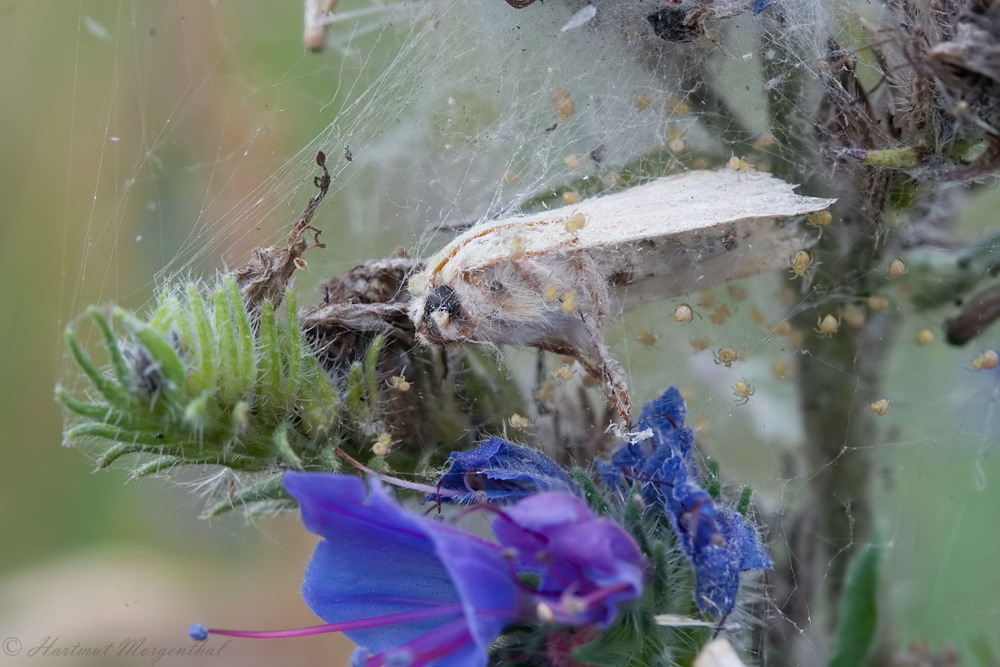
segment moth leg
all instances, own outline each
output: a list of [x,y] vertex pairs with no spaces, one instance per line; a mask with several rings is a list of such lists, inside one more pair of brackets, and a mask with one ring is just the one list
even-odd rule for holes
[[627,384],[626,375],[622,366],[603,343],[598,343],[593,351],[596,357],[596,364],[593,356],[584,355],[581,351],[574,349],[573,355],[593,378],[600,382],[602,390],[608,400],[612,405],[626,427],[631,428],[631,402]]
[[583,344],[570,342],[564,339],[548,339],[535,342],[533,347],[559,355],[570,356],[580,363],[586,372],[600,383],[603,393],[626,427],[631,427],[630,415],[631,411],[631,402],[627,386],[626,375],[620,363],[603,343],[600,338],[594,338]]

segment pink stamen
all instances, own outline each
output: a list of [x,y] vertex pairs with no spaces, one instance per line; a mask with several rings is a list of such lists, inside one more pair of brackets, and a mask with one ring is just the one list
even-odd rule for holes
[[383,667],[389,654],[406,651],[411,653],[410,667],[422,667],[439,658],[450,655],[459,647],[472,641],[472,636],[464,619],[455,619],[399,647],[374,655],[367,660],[367,667]]
[[373,627],[403,623],[464,613],[461,603],[451,603],[446,605],[419,610],[374,617],[287,630],[261,631],[253,631],[218,629],[211,628],[207,629],[207,633],[225,636],[248,638],[288,638],[335,632],[340,632]]

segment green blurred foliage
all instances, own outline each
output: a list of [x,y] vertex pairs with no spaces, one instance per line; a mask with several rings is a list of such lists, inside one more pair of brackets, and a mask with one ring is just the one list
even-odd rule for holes
[[[61,332],[91,304],[114,303],[138,309],[154,294],[154,273],[178,254],[191,254],[205,225],[218,220],[331,121],[331,91],[340,68],[335,54],[310,55],[302,48],[302,9],[298,3],[113,2],[47,3],[18,0],[0,6],[0,78],[6,101],[0,107],[0,203],[0,275],[5,323],[0,330],[1,421],[5,425],[0,470],[0,634],[18,636],[26,650],[49,634],[67,642],[102,643],[149,635],[151,644],[185,646],[187,625],[194,620],[240,623],[238,608],[264,607],[274,628],[316,622],[296,592],[313,540],[291,516],[247,526],[242,518],[208,522],[197,519],[203,505],[180,484],[156,480],[128,483],[121,469],[92,474],[93,453],[61,447],[62,414],[52,395],[57,379],[73,385],[78,374],[69,361]],[[303,194],[243,236],[225,259],[207,254],[190,268],[211,277],[222,261],[239,262],[254,245],[271,240],[296,218],[312,183],[307,181]],[[216,664],[288,664],[287,644],[229,647]],[[346,641],[329,638],[297,643],[293,657],[304,664]],[[67,657],[57,664],[141,664],[137,658],[91,660]],[[66,622],[67,614],[90,625]],[[115,627],[116,613],[129,622]]]

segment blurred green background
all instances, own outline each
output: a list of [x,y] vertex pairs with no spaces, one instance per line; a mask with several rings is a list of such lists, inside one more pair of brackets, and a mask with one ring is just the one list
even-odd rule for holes
[[[67,363],[62,332],[88,304],[113,302],[139,309],[153,293],[155,271],[198,244],[198,237],[300,150],[333,119],[330,104],[341,67],[353,79],[356,73],[333,52],[310,56],[302,46],[302,3],[114,2],[38,2],[22,0],[0,6],[0,72],[5,100],[0,108],[0,188],[3,322],[0,346],[3,438],[0,471],[0,626],[0,665],[151,664],[138,653],[116,657],[119,643],[145,638],[133,651],[190,646],[186,627],[195,620],[219,627],[287,628],[317,623],[297,593],[314,540],[292,516],[248,522],[239,516],[200,521],[201,502],[178,484],[153,479],[129,483],[119,469],[95,474],[87,451],[60,447],[62,414],[52,395],[57,379],[73,386],[76,373]],[[235,642],[202,664],[301,665],[342,661],[335,656],[351,643],[338,636],[269,642]],[[236,237],[231,260],[287,228],[312,194],[308,177],[302,194]],[[47,644],[59,648],[115,646],[105,657],[60,656],[31,648]],[[212,278],[221,258],[205,256],[189,270]],[[359,250],[343,240],[328,261],[346,261]],[[197,660],[167,656],[156,664],[186,664]]]
[[[0,473],[0,631],[1,665],[150,664],[143,657],[60,657],[27,652],[54,639],[56,647],[97,647],[145,638],[145,648],[185,648],[188,623],[271,629],[316,623],[297,592],[314,541],[294,517],[200,521],[201,503],[183,484],[152,479],[128,483],[120,470],[94,474],[87,451],[60,447],[62,415],[52,396],[56,380],[73,385],[76,372],[66,361],[62,332],[89,304],[113,302],[140,309],[154,292],[158,270],[179,256],[179,269],[209,278],[224,265],[237,265],[254,245],[272,242],[297,216],[311,192],[311,157],[300,152],[326,128],[341,105],[357,96],[383,65],[378,55],[394,53],[383,32],[351,39],[350,49],[308,55],[302,47],[302,6],[297,3],[113,2],[46,3],[21,0],[0,6],[2,177],[0,181],[3,324],[0,335],[4,456]],[[937,327],[943,314],[907,315],[897,332],[885,388],[893,406],[870,445],[877,452],[898,636],[902,643],[925,639],[934,647],[954,642],[971,664],[987,664],[1000,645],[1000,571],[995,565],[1000,539],[994,527],[998,496],[996,379],[967,368],[977,350],[916,346],[914,334],[922,326]],[[709,353],[694,357],[686,342],[698,329],[667,333],[653,350],[634,343],[636,329],[664,330],[664,311],[644,308],[613,330],[617,350],[629,368],[638,402],[650,398],[669,381],[698,384],[692,416],[706,419],[700,438],[734,479],[754,481],[775,508],[793,503],[808,478],[786,479],[782,433],[754,427],[759,417],[779,426],[798,402],[791,382],[767,382],[768,365],[756,367],[758,391],[745,410],[733,405],[731,376],[720,377]],[[349,220],[347,211],[332,202],[318,213],[328,251],[308,256],[312,276],[329,275],[360,259],[384,255],[413,238],[412,231]],[[339,664],[349,641],[323,636],[306,639],[232,643],[202,664]],[[246,199],[290,160],[298,160],[302,185],[247,222],[232,213],[254,203]],[[983,201],[965,216],[970,237],[996,225],[995,206]],[[239,231],[199,255],[203,242],[221,237],[218,221],[243,221]],[[732,340],[754,340],[759,331],[729,329]],[[186,664],[187,659],[165,657],[156,664]],[[668,366],[673,375],[641,372]],[[341,11],[368,3],[344,1]]]

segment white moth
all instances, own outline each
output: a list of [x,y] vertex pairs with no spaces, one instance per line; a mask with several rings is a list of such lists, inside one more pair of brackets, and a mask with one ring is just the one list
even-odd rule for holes
[[630,402],[623,368],[603,343],[604,320],[639,302],[661,299],[740,277],[787,268],[790,257],[813,241],[795,217],[822,210],[836,201],[794,194],[793,186],[767,174],[726,171],[694,171],[662,178],[630,189],[550,211],[478,224],[444,247],[409,281],[410,315],[423,342],[442,345],[465,342],[530,346],[574,357],[596,379],[624,422],[629,424]]

